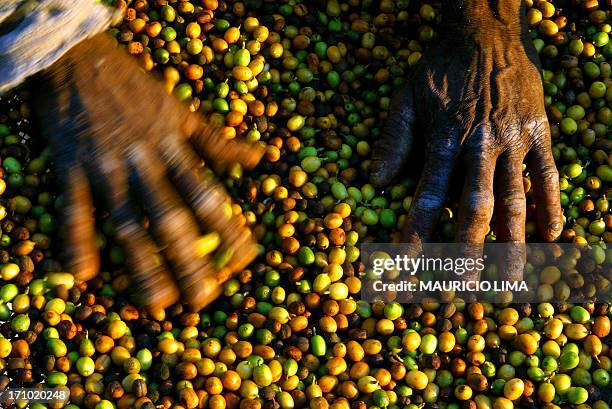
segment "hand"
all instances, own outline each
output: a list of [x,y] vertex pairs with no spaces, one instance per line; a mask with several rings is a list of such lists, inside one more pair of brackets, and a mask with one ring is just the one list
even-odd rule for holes
[[[91,188],[102,197],[116,227],[116,237],[123,247],[138,293],[152,311],[159,311],[177,301],[181,291],[183,300],[196,311],[213,300],[221,291],[221,285],[233,272],[244,268],[256,256],[256,244],[249,230],[226,211],[230,200],[220,185],[202,177],[195,171],[201,161],[195,152],[216,163],[238,161],[248,168],[255,166],[263,154],[262,146],[225,140],[217,130],[166,92],[163,84],[141,70],[134,59],[116,47],[114,40],[106,34],[101,34],[74,47],[45,73],[37,87],[35,109],[40,130],[50,140],[55,156],[56,173],[64,188],[67,201],[65,212],[69,267],[79,280],[88,280],[95,276],[100,264],[96,243]],[[228,264],[219,271],[210,256],[196,257],[195,242],[202,233],[199,227],[219,233],[223,247],[234,255]],[[150,220],[150,231],[145,230],[133,209],[131,185]]]
[[521,18],[519,0],[499,0],[499,10],[491,10],[486,0],[463,0],[455,2],[447,2],[445,32],[436,41],[437,45],[426,54],[408,79],[406,89],[399,90],[392,101],[390,116],[382,139],[373,152],[371,180],[374,185],[382,186],[390,182],[405,164],[415,135],[423,134],[427,148],[425,166],[404,226],[403,239],[411,243],[424,243],[429,241],[445,201],[454,169],[460,162],[467,171],[460,205],[456,235],[457,241],[467,243],[483,243],[495,212],[497,241],[522,243],[525,239],[526,205],[522,175],[522,162],[527,155],[535,197],[539,234],[547,241],[555,240],[563,230],[557,170],[551,152],[549,127],[546,115],[537,56]]

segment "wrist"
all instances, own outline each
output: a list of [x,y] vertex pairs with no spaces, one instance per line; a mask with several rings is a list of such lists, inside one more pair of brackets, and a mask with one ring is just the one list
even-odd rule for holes
[[521,0],[443,0],[443,7],[442,24],[444,28],[439,35],[452,44],[463,43],[490,44],[497,41],[510,42],[521,40],[526,31],[524,24],[524,12]]

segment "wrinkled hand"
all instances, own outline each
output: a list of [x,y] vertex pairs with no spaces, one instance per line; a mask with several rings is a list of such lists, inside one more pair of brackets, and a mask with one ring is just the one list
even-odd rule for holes
[[467,170],[460,205],[456,235],[457,241],[467,243],[483,243],[492,217],[495,212],[497,240],[504,242],[525,242],[526,203],[522,175],[522,163],[526,156],[535,196],[538,230],[542,238],[549,241],[556,240],[562,229],[562,223],[557,172],[551,151],[549,126],[546,115],[536,51],[526,35],[526,28],[520,20],[520,6],[517,0],[499,0],[499,6],[508,8],[494,13],[485,5],[477,5],[481,0],[463,0],[442,10],[450,16],[446,21],[447,30],[420,62],[408,80],[405,89],[399,90],[393,100],[384,136],[373,152],[371,180],[376,187],[386,185],[404,166],[414,138],[424,135],[427,149],[424,169],[404,227],[403,240],[412,243],[424,243],[429,241],[445,201],[454,170],[460,165]]
[[[44,74],[37,87],[35,104],[37,119],[41,131],[50,141],[55,154],[56,173],[65,190],[66,202],[65,213],[69,266],[79,279],[87,280],[96,275],[100,262],[96,243],[91,188],[101,195],[116,227],[116,237],[122,246],[139,295],[152,310],[158,311],[177,301],[180,292],[184,301],[196,310],[211,302],[221,291],[221,285],[233,272],[245,267],[256,256],[256,244],[249,230],[226,212],[229,198],[220,185],[199,175],[195,170],[201,161],[196,152],[204,158],[219,163],[236,160],[248,168],[254,167],[263,154],[261,146],[225,140],[217,129],[204,121],[173,97],[168,96],[163,84],[141,70],[135,60],[117,47],[114,40],[106,34],[101,34],[76,46]],[[210,256],[195,257],[195,242],[202,233],[200,228],[220,233],[222,244],[234,252],[231,261],[219,271]],[[150,229],[146,230],[134,210],[132,186],[150,221]]]

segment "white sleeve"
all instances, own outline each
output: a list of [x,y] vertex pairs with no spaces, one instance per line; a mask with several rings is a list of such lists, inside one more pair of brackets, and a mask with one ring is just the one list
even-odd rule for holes
[[[28,77],[50,66],[76,44],[103,31],[121,18],[121,13],[94,0],[0,0],[0,95],[19,84]],[[29,8],[15,19],[13,15],[17,9]]]
[[14,13],[22,4],[26,3],[26,0],[0,0],[0,25],[6,19]]

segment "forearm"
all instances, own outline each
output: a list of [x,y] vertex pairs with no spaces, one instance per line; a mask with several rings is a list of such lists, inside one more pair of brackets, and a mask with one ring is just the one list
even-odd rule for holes
[[[0,25],[0,95],[17,85],[28,77],[50,66],[76,44],[104,30],[117,19],[117,12],[93,0],[41,0],[34,2],[26,2],[10,0],[2,5]],[[23,13],[23,3],[28,7],[28,13]]]
[[443,29],[440,35],[451,42],[462,41],[467,39],[482,40],[488,41],[492,37],[506,40],[517,39],[524,33],[523,20],[522,0],[442,0]]

